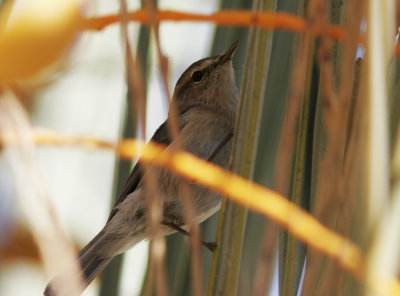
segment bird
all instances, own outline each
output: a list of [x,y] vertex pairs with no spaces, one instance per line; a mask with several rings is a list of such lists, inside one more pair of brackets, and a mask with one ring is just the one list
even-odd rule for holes
[[[167,120],[156,130],[150,141],[163,145],[166,152],[175,149],[182,149],[198,157],[213,163],[225,169],[228,167],[238,105],[238,90],[236,85],[232,60],[233,54],[238,44],[237,40],[224,54],[213,56],[196,61],[185,70],[176,83]],[[128,178],[115,204],[103,229],[79,252],[77,259],[80,269],[80,274],[75,275],[83,282],[81,293],[99,273],[103,270],[113,257],[131,248],[136,244],[150,237],[150,231],[147,216],[146,190],[144,174],[144,167],[139,158]],[[161,201],[162,217],[161,234],[168,235],[188,226],[183,217],[184,207],[180,195],[179,184],[184,181],[171,172],[161,169],[153,169]],[[188,182],[191,193],[195,223],[200,223],[216,212],[221,207],[221,196],[202,187],[193,182]],[[54,296],[69,295],[70,286],[65,281],[67,271],[63,271],[50,281],[44,291],[44,296]],[[170,128],[173,115],[179,131],[177,136],[173,137]]]

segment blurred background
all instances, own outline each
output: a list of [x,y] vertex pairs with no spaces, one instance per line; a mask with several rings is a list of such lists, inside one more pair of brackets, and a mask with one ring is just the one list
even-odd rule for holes
[[[395,0],[370,1],[354,0],[188,0],[128,1],[84,0],[78,2],[66,0],[0,0],[0,188],[0,295],[41,295],[47,282],[72,256],[71,249],[77,251],[95,236],[105,223],[112,205],[132,169],[132,163],[121,159],[110,149],[81,147],[77,145],[33,145],[29,136],[30,126],[53,131],[53,138],[70,136],[99,139],[112,143],[133,137],[149,139],[157,128],[167,118],[168,104],[157,49],[157,35],[135,22],[129,22],[127,35],[131,48],[127,47],[123,27],[118,21],[101,28],[87,22],[88,18],[119,14],[125,2],[129,11],[137,10],[147,3],[153,3],[158,9],[207,14],[227,9],[258,10],[269,12],[267,28],[252,27],[251,22],[263,20],[250,16],[245,22],[232,12],[229,26],[215,25],[210,22],[162,21],[159,27],[159,43],[161,51],[168,59],[167,84],[171,95],[177,79],[188,66],[201,58],[225,52],[236,40],[240,41],[233,60],[237,84],[241,91],[231,170],[238,175],[275,190],[316,219],[292,236],[296,225],[304,225],[304,221],[292,212],[273,221],[229,201],[224,201],[223,210],[207,220],[200,227],[203,240],[219,243],[215,256],[205,248],[201,249],[201,277],[195,278],[188,239],[179,233],[166,238],[166,295],[200,295],[192,283],[197,279],[209,295],[374,295],[369,288],[386,289],[384,276],[391,275],[398,288],[400,237],[398,227],[400,220],[400,72],[398,38],[400,7]],[[148,242],[143,242],[122,256],[118,256],[82,295],[157,295]],[[145,133],[138,122],[137,93],[130,82],[142,74],[146,100]],[[345,247],[320,238],[315,230],[316,220],[345,239]],[[350,244],[357,250],[359,257],[345,256]],[[129,54],[133,57],[137,68],[131,69]]]

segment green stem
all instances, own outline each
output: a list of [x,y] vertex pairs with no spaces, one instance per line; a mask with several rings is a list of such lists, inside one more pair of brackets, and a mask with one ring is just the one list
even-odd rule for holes
[[[247,48],[247,54],[241,88],[238,113],[236,125],[236,132],[233,141],[233,146],[230,167],[232,171],[248,179],[252,179],[254,168],[254,162],[257,144],[257,138],[265,85],[266,67],[270,51],[267,31],[253,28],[250,32]],[[247,210],[231,202],[225,200],[222,207],[217,237],[218,248],[215,250],[212,266],[208,295],[235,295],[237,287],[242,247]],[[255,0],[253,7],[256,9],[264,9],[271,8],[274,1],[268,0]]]

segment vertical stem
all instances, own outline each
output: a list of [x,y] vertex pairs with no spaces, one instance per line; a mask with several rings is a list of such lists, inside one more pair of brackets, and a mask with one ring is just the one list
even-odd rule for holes
[[[139,116],[141,120],[142,137],[145,137],[146,107],[146,82],[148,74],[146,65],[149,42],[149,34],[142,25],[140,29],[137,54],[136,63],[132,57],[131,48],[125,39],[125,55],[127,59],[126,71],[128,88],[126,98],[127,98],[126,111],[122,120],[123,124],[122,131],[122,138],[133,138],[136,134]],[[102,273],[99,296],[117,295],[121,275],[123,260],[122,254],[115,257],[105,269]],[[112,205],[118,199],[118,193],[121,191],[132,168],[131,162],[118,158],[114,174],[113,195]],[[137,75],[139,70],[142,78],[140,89],[140,94],[138,95],[138,91],[133,89],[135,87],[132,82],[134,79],[131,75]],[[121,14],[126,13],[126,7],[122,7],[125,3],[121,1]],[[125,38],[128,37],[127,25],[125,22],[124,27]],[[134,62],[138,68],[131,69]],[[135,100],[140,100],[140,103],[135,103]],[[139,64],[137,61],[142,61]]]
[[389,60],[388,41],[387,26],[385,26],[388,15],[384,8],[390,0],[383,1],[369,0],[367,7],[367,17],[368,25],[367,36],[366,63],[367,95],[369,103],[369,142],[368,144],[369,150],[367,158],[369,162],[369,174],[368,178],[369,190],[369,229],[375,226],[384,209],[386,203],[388,199],[388,159],[389,151],[388,147],[387,110],[387,68]]
[[[250,33],[247,48],[247,53],[245,67],[240,95],[239,108],[236,124],[236,132],[233,141],[233,146],[231,158],[231,170],[237,173],[243,177],[251,179],[253,177],[254,163],[258,131],[260,112],[262,108],[262,101],[265,85],[264,81],[266,73],[266,67],[269,51],[268,33],[264,30],[256,29],[252,28]],[[236,293],[245,223],[247,210],[231,202],[224,201],[221,212],[217,238],[218,247],[214,255],[209,287],[208,295],[235,295]],[[254,9],[261,9],[270,7],[273,1],[267,0],[263,1],[257,0],[254,3]]]
[[392,274],[396,272],[398,265],[390,245],[395,244],[394,240],[387,245],[387,238],[385,234],[389,228],[389,219],[385,219],[386,212],[389,205],[389,142],[389,125],[387,105],[388,101],[388,92],[387,87],[389,83],[388,67],[393,48],[394,30],[394,0],[368,0],[367,13],[366,70],[365,74],[369,107],[368,122],[369,122],[367,159],[368,163],[367,184],[369,184],[368,201],[368,219],[367,223],[372,245],[368,253],[367,277],[372,278],[384,274]]

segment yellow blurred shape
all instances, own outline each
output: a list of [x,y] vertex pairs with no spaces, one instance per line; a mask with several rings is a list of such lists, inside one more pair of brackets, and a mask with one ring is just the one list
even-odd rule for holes
[[14,1],[9,1],[5,3],[0,11],[0,81],[7,81],[27,78],[37,73],[41,70],[50,65],[66,51],[74,38],[80,17],[79,4],[77,0],[33,0],[29,1],[24,1],[17,9]]

